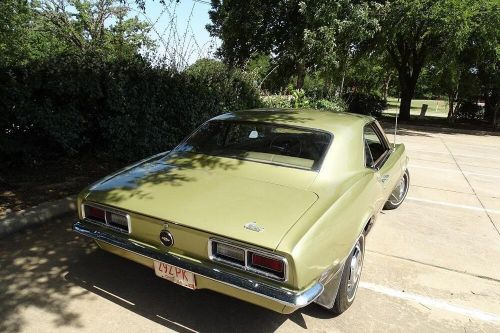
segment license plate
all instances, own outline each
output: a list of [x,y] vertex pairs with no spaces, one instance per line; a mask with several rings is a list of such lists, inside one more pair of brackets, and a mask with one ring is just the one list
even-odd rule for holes
[[159,277],[170,281],[190,289],[196,289],[196,286],[194,273],[185,270],[172,265],[157,261],[154,261],[155,274]]

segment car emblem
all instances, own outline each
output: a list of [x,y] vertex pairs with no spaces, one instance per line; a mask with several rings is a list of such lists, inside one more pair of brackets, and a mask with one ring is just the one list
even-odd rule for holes
[[160,234],[160,241],[166,246],[172,246],[174,243],[174,239],[171,233],[167,230],[162,230]]
[[250,222],[244,225],[245,230],[246,229],[257,232],[261,232],[265,230],[264,229],[263,227],[259,227],[256,223],[257,222]]

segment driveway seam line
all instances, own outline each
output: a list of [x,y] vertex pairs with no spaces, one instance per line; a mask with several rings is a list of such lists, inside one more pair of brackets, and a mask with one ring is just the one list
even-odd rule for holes
[[490,215],[488,211],[474,189],[466,175],[464,173],[457,161],[455,157],[451,151],[442,137],[440,137],[440,139],[448,151],[455,162],[457,166],[462,173],[463,176],[467,182],[471,189],[475,195],[478,201],[482,207],[485,213],[488,217],[493,227],[496,231],[499,236],[500,236],[500,231],[497,227]]
[[[481,212],[485,211],[483,207],[476,207],[468,205],[454,204],[452,203],[433,200],[422,199],[420,198],[407,196],[407,200],[426,203],[437,205],[452,207],[466,209]],[[500,214],[500,210],[487,209],[485,210],[489,213],[496,214]]]
[[[421,188],[434,190],[439,191],[443,191],[466,195],[471,196],[475,196],[475,194],[474,193],[458,191],[454,190],[440,188],[427,186],[411,184],[412,187],[417,187]],[[494,199],[498,199],[500,197],[484,196],[486,197]]]
[[[500,160],[500,157],[485,157],[478,155],[460,154],[456,154],[456,156],[481,159],[488,160]],[[433,154],[437,154],[448,155],[448,153],[444,152],[430,151],[417,149],[413,149],[410,151],[419,152]],[[451,153],[449,149],[444,142],[442,138],[440,138],[443,142],[449,153]]]
[[[410,164],[411,167],[424,169],[433,170],[443,171],[456,172],[460,173],[462,171],[460,170],[433,167],[429,167],[416,164]],[[482,173],[478,173],[469,171],[463,171],[464,174],[483,177],[488,178],[488,177],[495,178],[500,178],[500,175],[495,175]]]
[[500,283],[500,279],[492,278],[487,276],[474,274],[466,271],[462,271],[455,269],[433,264],[423,262],[413,259],[403,257],[389,254],[386,254],[378,251],[372,250],[366,250],[367,252],[372,253],[383,256],[410,262],[415,263],[422,265],[444,270],[469,276],[486,280],[498,283]]

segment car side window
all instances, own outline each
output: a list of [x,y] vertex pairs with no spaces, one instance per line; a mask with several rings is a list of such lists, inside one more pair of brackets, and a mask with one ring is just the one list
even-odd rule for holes
[[365,158],[366,167],[373,167],[381,158],[387,149],[386,145],[385,145],[380,136],[371,124],[364,127],[364,133]]

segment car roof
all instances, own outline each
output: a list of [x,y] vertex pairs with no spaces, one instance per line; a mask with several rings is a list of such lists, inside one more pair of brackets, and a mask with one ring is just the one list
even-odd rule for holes
[[308,109],[252,109],[226,113],[211,119],[214,120],[222,120],[245,121],[261,122],[323,130],[332,133],[336,135],[344,131],[352,131],[353,127],[362,127],[366,124],[374,120],[372,117],[344,112],[337,112]]

